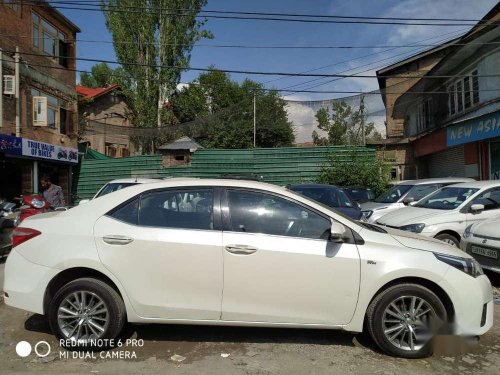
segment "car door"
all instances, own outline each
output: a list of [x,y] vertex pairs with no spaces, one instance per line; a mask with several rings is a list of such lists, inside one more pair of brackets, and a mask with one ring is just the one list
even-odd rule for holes
[[148,318],[220,320],[221,308],[223,267],[222,250],[222,233],[220,223],[220,204],[216,194],[217,188],[201,188],[169,189],[149,191],[117,208],[97,221],[94,228],[95,239],[101,261],[118,279],[125,289],[137,314]]
[[335,325],[348,323],[353,316],[358,296],[360,277],[360,261],[357,246],[353,243],[333,243],[328,240],[331,222],[329,218],[302,204],[270,193],[240,189],[226,189],[223,202],[224,287],[222,310],[222,320],[256,322]]
[[[467,213],[467,225],[473,224],[473,223],[493,218],[500,216],[500,187],[494,187],[496,188],[489,189],[480,194],[471,201],[468,206]],[[484,210],[480,212],[471,212],[470,207],[475,204],[481,204],[484,206]]]

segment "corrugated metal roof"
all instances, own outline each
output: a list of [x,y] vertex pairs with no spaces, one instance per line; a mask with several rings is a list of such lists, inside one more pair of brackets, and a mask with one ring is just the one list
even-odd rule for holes
[[189,150],[196,151],[194,150],[204,149],[201,145],[191,138],[186,136],[185,136],[178,139],[173,142],[159,147],[158,149],[161,150]]

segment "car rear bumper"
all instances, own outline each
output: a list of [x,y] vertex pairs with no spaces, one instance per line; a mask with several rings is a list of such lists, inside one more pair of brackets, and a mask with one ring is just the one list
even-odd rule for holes
[[38,265],[27,260],[14,249],[13,249],[7,259],[5,270],[4,292],[5,292],[4,300],[7,305],[40,314],[44,313],[43,301],[46,289],[48,284],[52,278],[58,274],[60,270]]
[[451,266],[446,275],[439,284],[448,294],[453,304],[455,314],[454,319],[454,333],[459,335],[468,336],[478,336],[487,332],[493,326],[493,310],[494,308],[492,288],[489,279],[484,275],[474,278],[452,267]]

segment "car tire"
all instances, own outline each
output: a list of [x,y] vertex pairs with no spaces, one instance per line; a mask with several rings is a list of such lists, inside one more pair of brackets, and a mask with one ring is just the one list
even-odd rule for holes
[[[81,278],[70,282],[62,287],[54,296],[49,306],[48,315],[50,327],[59,340],[70,340],[78,342],[78,347],[100,349],[107,345],[120,334],[126,320],[126,312],[123,300],[116,290],[104,281],[92,278]],[[68,335],[78,324],[74,321],[80,321],[81,331],[85,331],[80,339],[76,336]],[[96,348],[95,342],[107,343]],[[73,315],[82,306],[81,314]],[[78,305],[77,300],[84,300],[83,304]],[[87,304],[88,308],[83,307]],[[71,347],[76,346],[72,343]]]
[[456,248],[460,248],[460,240],[458,239],[453,235],[445,233],[444,233],[436,236],[435,238],[446,243],[458,247]]
[[[433,310],[431,315],[435,317],[431,319],[434,323],[429,327],[430,332],[435,332],[443,322],[447,321],[447,313],[445,307],[442,302],[436,294],[427,288],[417,284],[398,284],[388,288],[377,295],[372,301],[366,313],[366,327],[371,337],[375,343],[381,350],[390,355],[405,358],[423,358],[432,354],[432,350],[431,339],[422,341],[419,345],[415,345],[413,350],[408,346],[402,344],[405,340],[403,335],[399,345],[395,343],[396,339],[391,340],[391,337],[396,334],[400,326],[408,322],[408,318],[404,321],[387,323],[386,317],[392,317],[392,315],[387,314],[388,310],[394,311],[391,304],[405,303],[411,305],[413,296],[418,301],[423,300],[422,310],[417,310],[417,313],[424,311],[429,307]],[[410,329],[403,329],[407,335],[417,328],[414,326]],[[409,336],[406,336],[406,340],[409,341]]]

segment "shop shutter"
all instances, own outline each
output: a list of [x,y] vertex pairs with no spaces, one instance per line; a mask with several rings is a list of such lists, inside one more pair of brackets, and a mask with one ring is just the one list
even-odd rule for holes
[[441,152],[432,155],[427,159],[429,176],[430,178],[455,177],[465,177],[465,166],[464,147],[462,146],[451,148]]

